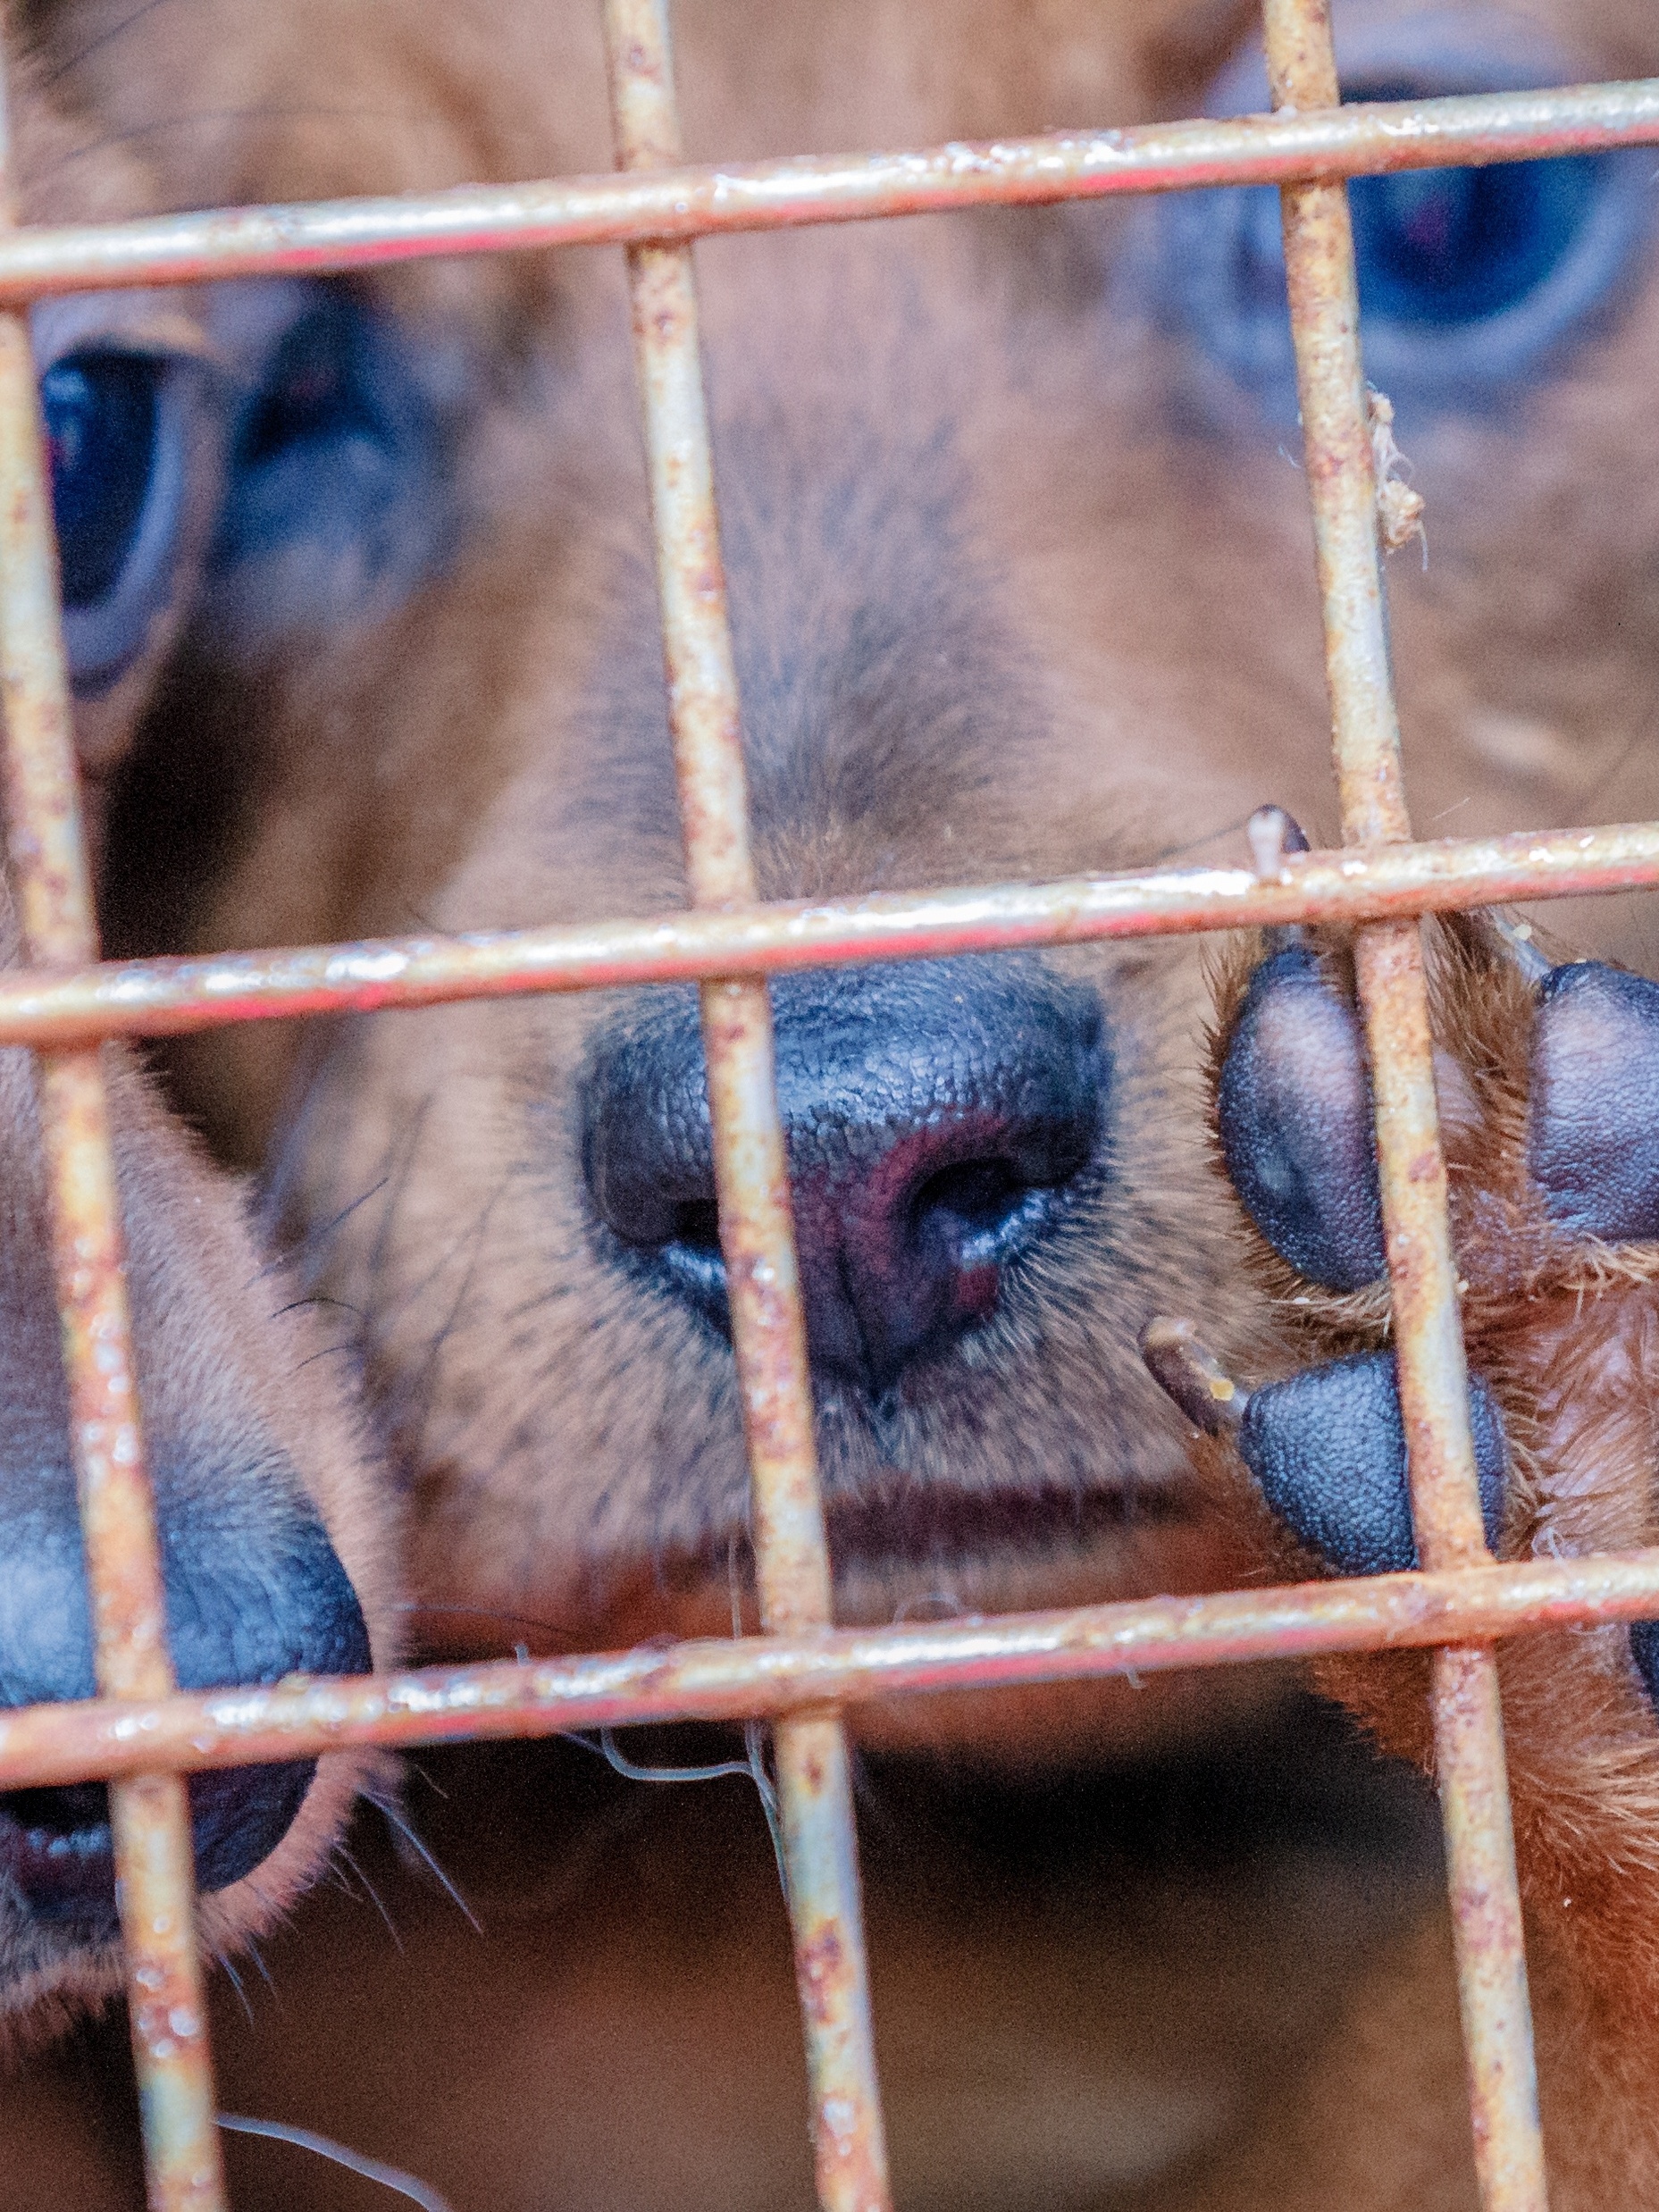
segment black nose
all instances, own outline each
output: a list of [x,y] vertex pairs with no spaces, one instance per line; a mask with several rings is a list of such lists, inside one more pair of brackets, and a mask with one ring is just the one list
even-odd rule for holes
[[[1108,1077],[1104,1023],[1093,992],[1053,974],[1038,959],[1018,956],[996,960],[959,959],[784,979],[775,986],[779,1098],[786,1137],[809,1342],[816,1366],[881,1393],[909,1362],[945,1348],[994,1311],[1007,1269],[1053,1230],[1099,1156]],[[727,1327],[724,1267],[717,1240],[706,1078],[694,998],[680,992],[644,1001],[597,1040],[584,1085],[584,1174],[596,1211],[649,1280]]]
[[[256,1454],[175,1468],[159,1456],[155,1475],[171,1648],[180,1684],[188,1689],[273,1682],[292,1672],[364,1672],[372,1663],[366,1626],[351,1582],[285,1459]],[[90,1697],[95,1691],[87,1588],[71,1478],[59,1463],[0,1471],[0,1707]],[[34,1917],[104,1931],[114,1927],[113,1874],[105,1789],[99,1784],[0,1792],[0,1871]],[[222,1889],[258,1866],[280,1843],[298,1811],[315,1767],[314,1761],[198,1773],[189,1781],[197,1879],[204,1890]]]

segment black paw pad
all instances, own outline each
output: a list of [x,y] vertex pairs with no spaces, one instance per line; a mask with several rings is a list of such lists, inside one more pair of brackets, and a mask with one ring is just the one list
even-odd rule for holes
[[[1393,1355],[1380,1353],[1358,1355],[1308,1370],[1252,1393],[1239,1432],[1239,1449],[1269,1504],[1297,1537],[1345,1574],[1361,1575],[1407,1570],[1418,1564],[1410,1507],[1404,1441]],[[1483,1520],[1488,1543],[1496,1550],[1503,1520],[1506,1452],[1501,1414],[1486,1384],[1470,1378],[1470,1409]]]
[[1556,968],[1541,985],[1532,1047],[1529,1165],[1552,1216],[1566,1228],[1612,1242],[1659,1238],[1659,985],[1591,961]]
[[1227,1171],[1251,1217],[1276,1250],[1308,1279],[1336,1290],[1353,1290],[1378,1279],[1386,1270],[1380,1203],[1372,1128],[1372,1102],[1357,1017],[1347,1001],[1329,986],[1311,952],[1295,946],[1273,954],[1253,975],[1222,1069],[1219,1099],[1219,1130]]

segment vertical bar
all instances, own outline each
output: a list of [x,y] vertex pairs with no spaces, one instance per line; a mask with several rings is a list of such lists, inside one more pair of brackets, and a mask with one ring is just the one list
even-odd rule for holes
[[[120,1220],[100,1053],[96,1049],[39,1054],[39,1091],[71,1431],[92,1604],[96,1681],[106,1697],[151,1698],[174,1688],[151,1493],[139,1430]],[[35,373],[26,316],[0,313],[0,683],[5,717],[4,786],[11,863],[27,957],[37,963],[79,964],[98,955],[81,820],[58,599],[58,575]],[[194,1924],[194,1867],[186,1783],[180,1774],[153,1774],[109,1784],[112,1829],[152,2212],[222,2212],[223,2187],[206,2016]],[[0,226],[14,222],[4,79],[0,76]]]
[[[783,1135],[776,1106],[771,1009],[765,982],[729,980],[701,986],[720,1229],[751,1476],[756,1575],[762,1626],[769,1632],[801,1631],[831,1621],[831,1581],[815,1454],[814,1417]],[[755,900],[745,774],[702,379],[690,247],[642,245],[627,250],[674,737],[691,900],[697,906],[734,906]],[[783,1848],[806,2043],[818,2198],[825,2212],[883,2212],[891,2202],[870,2013],[847,1743],[839,1716],[825,1712],[781,1721],[775,1733]],[[675,164],[682,159],[665,0],[603,0],[617,163],[625,171]]]
[[[1350,842],[1409,840],[1376,519],[1376,488],[1360,352],[1357,292],[1346,185],[1340,181],[1281,188],[1283,226],[1345,840]],[[1487,1558],[1467,1412],[1467,1381],[1435,1093],[1420,926],[1383,922],[1357,932],[1355,962],[1374,1080],[1378,1156],[1399,1379],[1419,1553],[1429,1569],[1474,1564]],[[1496,1661],[1488,1646],[1451,1646],[1434,1654],[1431,1698],[1479,2183],[1485,2212],[1545,2212],[1546,2198],[1531,2027]],[[1340,98],[1327,0],[1263,0],[1272,105],[1277,111],[1336,107]]]

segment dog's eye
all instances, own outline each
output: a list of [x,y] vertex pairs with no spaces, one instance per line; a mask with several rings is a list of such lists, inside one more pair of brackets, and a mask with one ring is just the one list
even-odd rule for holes
[[268,356],[234,431],[227,494],[210,560],[210,618],[225,642],[259,647],[282,633],[393,604],[432,557],[432,489],[437,473],[432,413],[399,338],[371,307],[347,291],[306,286],[295,314]]
[[[1350,188],[1367,373],[1375,383],[1420,406],[1461,406],[1493,398],[1531,374],[1613,297],[1646,223],[1646,177],[1626,155],[1581,155],[1521,163],[1404,172],[1354,179]],[[1294,406],[1294,367],[1287,322],[1278,192],[1256,189],[1194,194],[1166,210],[1164,264],[1169,285],[1208,351],[1282,414]],[[1344,96],[1367,100],[1420,98],[1469,87],[1390,79],[1348,82]]]
[[[1440,327],[1500,318],[1543,291],[1571,260],[1596,216],[1601,182],[1595,156],[1576,155],[1517,164],[1410,172],[1354,180],[1351,199],[1362,311],[1395,323]],[[1391,89],[1367,97],[1401,96]]]
[[239,471],[249,475],[306,449],[360,440],[373,445],[381,435],[373,398],[368,334],[362,315],[347,301],[330,295],[304,315],[281,341],[264,381],[244,418],[237,441],[236,462]]
[[88,350],[62,357],[43,372],[39,387],[51,473],[67,649],[71,677],[78,691],[96,691],[115,679],[139,652],[172,583],[182,503],[183,437],[167,358],[125,350]]

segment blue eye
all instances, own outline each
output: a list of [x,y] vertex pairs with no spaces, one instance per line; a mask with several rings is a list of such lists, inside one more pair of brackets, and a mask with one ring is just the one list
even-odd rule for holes
[[[1350,194],[1362,312],[1398,322],[1441,325],[1479,322],[1504,314],[1547,284],[1592,224],[1607,178],[1596,156],[1571,155],[1549,160],[1487,167],[1412,172],[1353,180]],[[1411,97],[1410,87],[1367,87],[1368,100]]]
[[227,493],[210,557],[209,619],[225,646],[260,649],[285,633],[373,613],[397,603],[431,566],[439,548],[443,484],[434,415],[396,328],[347,289],[312,283],[296,289],[294,314],[269,354],[234,431]]
[[115,353],[90,353],[64,358],[44,372],[39,388],[51,470],[64,607],[85,607],[105,599],[118,581],[139,531],[155,469],[159,364],[142,356]]
[[66,638],[71,675],[78,691],[93,691],[115,679],[140,650],[170,590],[182,505],[183,446],[171,390],[172,363],[162,356],[115,350],[88,350],[64,356],[43,371],[39,392],[51,475]]
[[[1367,374],[1396,398],[1436,406],[1477,404],[1523,379],[1613,298],[1648,220],[1648,167],[1620,153],[1469,168],[1407,172],[1353,180],[1350,189]],[[1207,350],[1279,415],[1295,410],[1294,364],[1287,322],[1278,193],[1253,189],[1187,195],[1165,209],[1163,264],[1168,288]],[[1370,80],[1352,88],[1352,96],[1380,101],[1427,96],[1446,86]]]
[[371,333],[363,314],[348,299],[328,293],[286,333],[239,428],[233,465],[243,477],[322,448],[359,445],[371,451],[383,442],[373,397],[374,380]]

